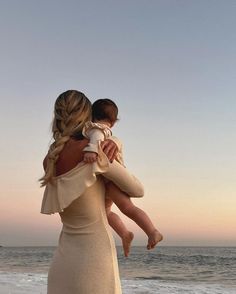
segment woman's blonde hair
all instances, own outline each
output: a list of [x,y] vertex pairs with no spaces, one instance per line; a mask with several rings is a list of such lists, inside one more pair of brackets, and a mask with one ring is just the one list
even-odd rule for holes
[[45,174],[39,181],[41,181],[41,187],[45,185],[52,180],[53,176],[55,176],[55,164],[66,142],[72,137],[78,137],[82,135],[82,130],[86,121],[91,120],[91,103],[87,97],[81,92],[74,90],[69,90],[59,95],[55,102],[54,109],[54,118],[52,124],[52,130],[54,142],[50,146],[47,157],[47,162]]

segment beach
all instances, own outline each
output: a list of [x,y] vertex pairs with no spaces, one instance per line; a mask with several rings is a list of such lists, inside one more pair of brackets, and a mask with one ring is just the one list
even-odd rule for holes
[[[230,294],[236,293],[236,247],[166,247],[162,246],[152,251],[148,251],[143,247],[133,247],[129,258],[124,258],[121,246],[117,248],[123,294],[127,294],[136,293],[140,294],[169,293],[183,293],[210,294],[223,293]],[[30,293],[41,294],[46,294],[47,274],[49,266],[55,247],[1,247],[0,252],[1,261],[0,268],[0,294],[28,294]]]

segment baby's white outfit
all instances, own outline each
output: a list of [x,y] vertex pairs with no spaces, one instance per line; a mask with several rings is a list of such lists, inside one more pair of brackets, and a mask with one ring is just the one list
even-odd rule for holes
[[89,142],[87,146],[82,150],[85,152],[93,152],[98,153],[98,145],[100,141],[103,141],[107,139],[112,139],[116,144],[118,148],[118,152],[116,158],[114,159],[124,166],[123,154],[122,149],[122,144],[116,137],[112,136],[112,132],[110,128],[106,125],[101,123],[96,123],[89,121],[87,122],[86,122],[82,132],[83,132],[84,137],[88,138]]

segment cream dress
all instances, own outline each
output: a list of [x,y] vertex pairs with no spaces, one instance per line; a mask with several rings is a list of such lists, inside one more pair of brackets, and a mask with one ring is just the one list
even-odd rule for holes
[[112,181],[123,191],[132,197],[142,197],[144,192],[141,183],[122,166],[117,162],[110,163],[99,146],[98,157],[98,161],[92,164],[86,164],[80,163],[68,172],[64,174],[54,178],[54,183],[46,186],[42,202],[41,213],[50,214],[59,212],[63,226],[60,234],[58,246],[54,253],[48,275],[48,294],[118,294],[122,293],[121,289],[115,244],[110,230],[105,211],[105,190],[103,176]]

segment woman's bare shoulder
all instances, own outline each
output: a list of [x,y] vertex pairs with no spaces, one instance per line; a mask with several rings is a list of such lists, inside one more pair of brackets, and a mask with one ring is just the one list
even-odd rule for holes
[[[56,165],[60,167],[65,166],[68,168],[68,166],[72,166],[78,164],[79,161],[82,161],[83,157],[83,150],[88,143],[87,139],[80,140],[76,140],[71,138],[65,145],[62,151],[60,152],[58,160]],[[46,170],[49,153],[45,156],[45,157],[43,161],[43,166],[44,170]]]

